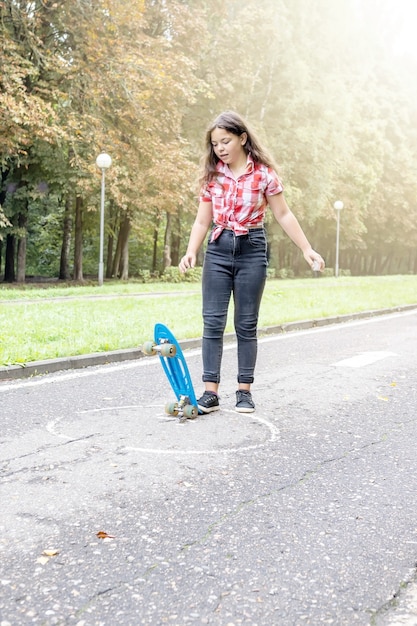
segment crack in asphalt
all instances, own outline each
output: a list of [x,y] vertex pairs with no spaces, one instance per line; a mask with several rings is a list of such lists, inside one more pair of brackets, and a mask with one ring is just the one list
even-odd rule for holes
[[383,604],[377,610],[370,610],[371,615],[370,622],[370,626],[377,626],[379,618],[384,616],[394,609],[399,608],[400,601],[404,596],[411,584],[417,584],[417,563],[415,563],[414,567],[411,571],[408,577],[400,582],[397,590],[393,593],[392,597]]
[[[10,463],[29,458],[36,455],[41,454],[49,450],[58,449],[74,443],[84,441],[92,438],[100,433],[94,433],[92,434],[67,441],[54,444],[49,444],[41,447],[28,453],[2,460],[3,467],[6,467]],[[7,478],[15,475],[19,475],[24,473],[37,472],[43,469],[50,469],[51,463],[46,463],[43,465],[39,465],[35,467],[28,467],[28,466],[15,470],[7,472],[2,472],[1,478]],[[56,461],[56,469],[61,464]],[[84,460],[82,458],[78,458],[76,462]]]

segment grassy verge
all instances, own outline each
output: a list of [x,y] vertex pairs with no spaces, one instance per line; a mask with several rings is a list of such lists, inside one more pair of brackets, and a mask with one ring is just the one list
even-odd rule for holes
[[[96,287],[12,288],[0,287],[0,364],[5,365],[140,346],[146,340],[152,338],[154,322],[160,321],[168,325],[179,339],[199,337],[202,330],[200,285],[187,283],[159,284],[122,283],[118,282]],[[271,326],[297,320],[318,318],[417,303],[417,276],[349,277],[294,280],[275,280],[267,282],[260,315],[259,326]],[[227,331],[233,331],[233,315],[230,309]]]

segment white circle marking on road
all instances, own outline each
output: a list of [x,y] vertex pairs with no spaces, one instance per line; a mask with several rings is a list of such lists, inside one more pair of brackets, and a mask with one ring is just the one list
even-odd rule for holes
[[[277,438],[280,432],[278,428],[267,419],[253,413],[244,414],[240,414],[235,411],[227,409],[222,409],[222,413],[227,413],[244,418],[248,417],[253,421],[266,427],[269,431],[269,436],[267,440],[247,445],[232,445],[228,447],[216,449],[176,449],[150,448],[139,446],[124,446],[118,449],[129,451],[153,454],[166,455],[210,455],[227,454],[257,449],[274,442]],[[46,428],[49,434],[68,441],[78,440],[60,428],[64,419],[63,417],[48,422]],[[156,408],[160,409],[161,405],[131,405],[114,407],[113,409],[119,412],[124,410],[135,409]],[[78,412],[78,415],[98,414],[112,410],[112,407],[105,407]],[[164,421],[176,422],[182,427],[186,428],[186,423],[190,425],[198,424],[198,418],[195,420],[186,420],[185,424],[180,424],[179,420],[168,416],[164,416]]]

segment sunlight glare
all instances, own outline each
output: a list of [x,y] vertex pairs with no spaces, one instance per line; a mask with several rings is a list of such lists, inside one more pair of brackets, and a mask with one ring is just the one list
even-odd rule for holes
[[417,4],[416,0],[390,0],[389,5],[389,13],[391,17],[394,29],[395,35],[393,43],[393,50],[395,55],[402,56],[411,55],[417,61],[417,38],[416,34],[417,18]]

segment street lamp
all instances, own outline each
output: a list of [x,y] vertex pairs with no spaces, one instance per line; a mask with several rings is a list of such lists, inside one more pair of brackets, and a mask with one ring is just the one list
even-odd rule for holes
[[104,235],[104,214],[105,192],[105,173],[112,163],[111,157],[103,150],[96,159],[96,165],[102,171],[101,192],[100,226],[100,244],[99,261],[98,282],[99,286],[103,286],[103,270],[104,266],[103,259]]
[[339,274],[339,243],[340,221],[340,212],[344,206],[343,202],[339,200],[335,201],[333,206],[336,212],[337,216],[337,221],[336,244],[336,249],[335,272],[335,277],[337,278]]

